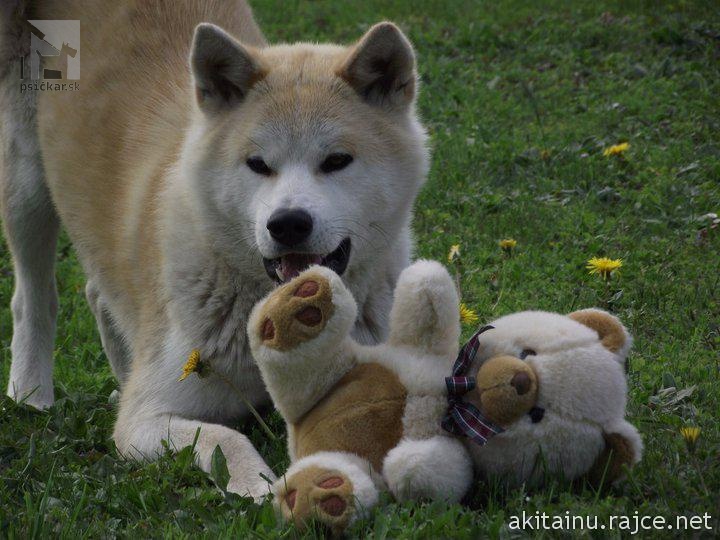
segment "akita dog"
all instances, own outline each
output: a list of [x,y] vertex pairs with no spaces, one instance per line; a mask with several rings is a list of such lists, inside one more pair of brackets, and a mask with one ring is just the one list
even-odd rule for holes
[[[177,381],[189,353],[194,349],[257,406],[269,401],[246,340],[246,321],[252,306],[278,282],[285,282],[313,263],[328,266],[341,275],[359,307],[353,334],[361,343],[383,341],[395,281],[410,259],[411,208],[428,170],[427,138],[415,112],[416,84],[415,54],[405,35],[392,23],[376,24],[352,46],[308,44],[267,45],[246,2],[225,0],[125,0],[113,3],[84,0],[5,0],[0,8],[2,148],[1,204],[5,235],[13,256],[15,275],[9,395],[43,409],[53,403],[52,367],[57,305],[53,260],[60,223],[67,229],[88,279],[86,294],[98,324],[104,349],[120,384],[121,396],[114,438],[123,454],[152,460],[165,438],[177,449],[192,443],[198,429],[197,462],[207,471],[216,445],[223,449],[231,475],[229,490],[257,497],[266,493],[273,474],[245,435],[227,427],[247,414],[247,407],[219,376]],[[30,53],[30,20],[80,20],[82,70],[77,91],[22,92],[17,59]]]

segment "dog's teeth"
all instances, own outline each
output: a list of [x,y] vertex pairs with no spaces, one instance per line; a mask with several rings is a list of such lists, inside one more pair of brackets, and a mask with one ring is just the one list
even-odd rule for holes
[[275,270],[276,274],[281,282],[285,280],[281,267],[282,266],[278,266]]

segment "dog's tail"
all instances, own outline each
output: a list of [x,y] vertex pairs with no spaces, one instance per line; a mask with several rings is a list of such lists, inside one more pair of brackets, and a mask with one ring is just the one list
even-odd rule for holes
[[19,58],[28,56],[30,50],[30,35],[31,27],[28,20],[33,18],[33,0],[1,0],[0,5],[0,80],[5,80],[19,64]]
[[2,16],[4,21],[5,17],[23,16],[27,14],[30,6],[31,0],[4,0],[0,4],[0,16]]

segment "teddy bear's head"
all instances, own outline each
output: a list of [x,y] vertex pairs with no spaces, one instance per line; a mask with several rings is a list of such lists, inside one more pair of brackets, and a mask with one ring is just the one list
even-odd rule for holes
[[558,460],[550,468],[562,468],[566,475],[573,478],[590,471],[594,461],[605,448],[608,436],[620,433],[626,465],[639,460],[641,445],[636,429],[624,421],[627,393],[625,363],[632,340],[626,329],[616,317],[598,309],[588,309],[565,315],[533,311],[515,313],[494,321],[479,335],[477,352],[467,374],[476,376],[476,387],[464,398],[478,407],[485,417],[506,430],[492,439],[477,452],[488,464],[488,470],[500,471],[516,467],[519,479],[524,480],[533,468],[539,451],[547,458]]

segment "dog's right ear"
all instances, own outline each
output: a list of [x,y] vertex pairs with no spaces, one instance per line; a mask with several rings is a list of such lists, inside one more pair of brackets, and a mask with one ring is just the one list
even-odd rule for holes
[[416,84],[415,55],[411,44],[399,28],[390,22],[383,22],[373,26],[351,50],[350,54],[338,71],[338,75],[347,81],[366,102],[389,109],[397,109],[404,110],[414,101]]
[[193,40],[190,62],[198,105],[203,112],[211,114],[232,108],[243,100],[249,89],[266,74],[260,61],[250,48],[243,45],[217,26],[209,23],[201,23],[196,28]]

